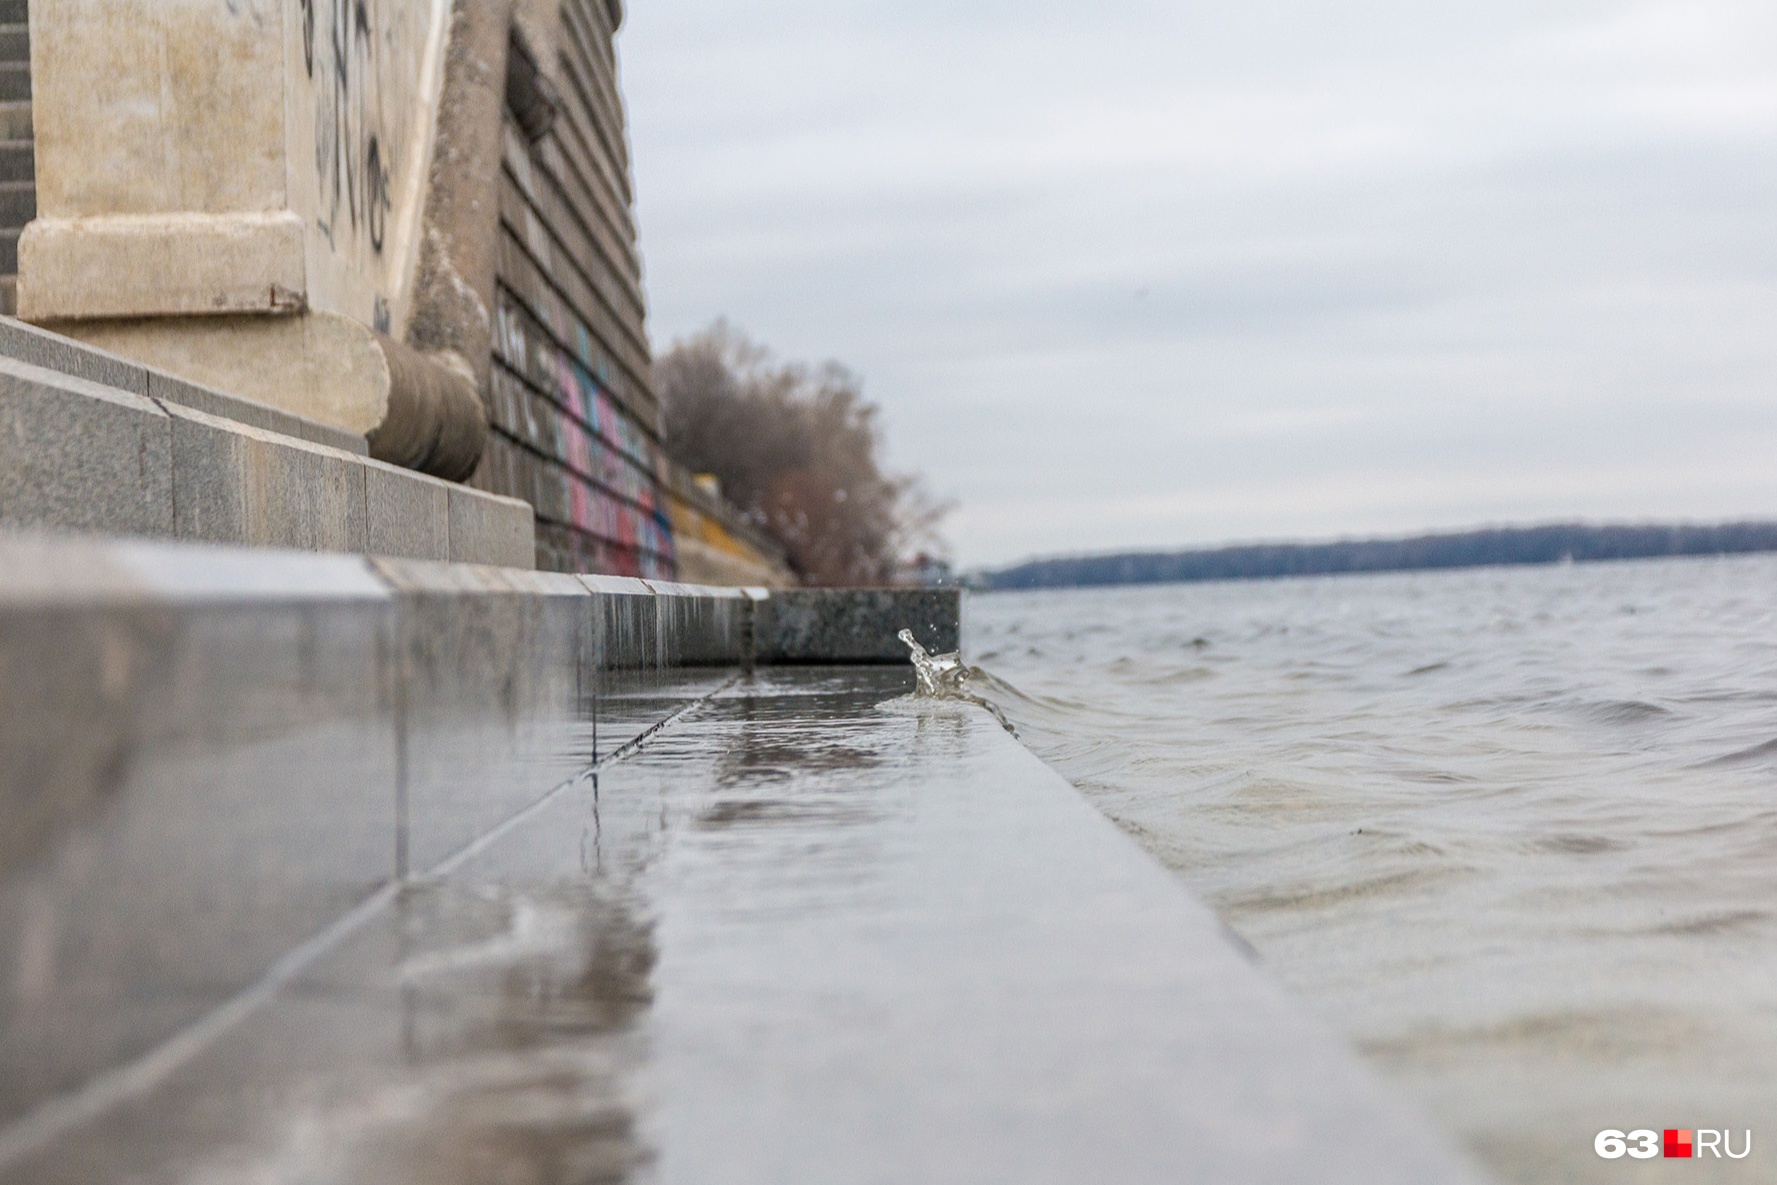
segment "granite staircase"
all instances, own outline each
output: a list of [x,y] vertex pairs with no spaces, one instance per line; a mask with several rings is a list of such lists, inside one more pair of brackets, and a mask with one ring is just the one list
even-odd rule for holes
[[15,313],[19,237],[24,227],[36,216],[35,171],[27,0],[0,0],[0,313]]

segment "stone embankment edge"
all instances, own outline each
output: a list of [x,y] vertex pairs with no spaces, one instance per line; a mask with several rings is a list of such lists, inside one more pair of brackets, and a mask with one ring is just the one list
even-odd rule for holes
[[[782,652],[756,618],[772,593],[475,565],[85,537],[0,534],[0,996],[0,1014],[36,1018],[0,1031],[0,1131],[53,1104],[114,1076],[253,986],[296,949],[374,896],[445,859],[732,680],[762,651]],[[877,661],[841,590],[799,598],[836,604],[831,661]],[[957,636],[922,590],[905,590],[926,618],[883,618],[882,631],[914,626],[934,647]],[[900,593],[871,598],[892,615]]]
[[0,526],[314,551],[359,553],[524,568],[535,567],[534,512],[525,502],[448,482],[369,458],[363,437],[267,405],[218,392],[9,318],[0,318]]
[[[816,630],[874,662],[864,613],[847,593],[798,590],[786,618],[801,622],[786,640],[765,608],[785,594],[439,563],[0,534],[0,990],[7,1017],[32,1019],[0,1030],[0,1176],[88,1122],[152,1090],[303,973],[315,957],[390,904],[401,885],[451,867],[670,721],[731,686],[751,659],[809,651]],[[882,589],[863,598],[885,632],[907,624],[938,649],[960,628],[961,593]],[[1326,1068],[1311,1057],[1300,1072],[1310,1080]],[[1425,1179],[1474,1180],[1459,1169]]]

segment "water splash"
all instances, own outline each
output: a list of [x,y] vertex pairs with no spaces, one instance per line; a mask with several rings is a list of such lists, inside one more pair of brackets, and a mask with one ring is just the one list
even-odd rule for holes
[[967,698],[969,670],[963,665],[959,651],[933,655],[920,644],[909,629],[901,629],[897,636],[911,650],[911,660],[916,670],[920,695],[932,698]]
[[1016,737],[1016,731],[1000,708],[971,689],[970,680],[976,669],[964,665],[959,651],[933,655],[921,645],[910,630],[903,628],[896,636],[909,647],[918,682],[917,697],[925,698],[959,700],[977,705],[987,710],[1010,733]]

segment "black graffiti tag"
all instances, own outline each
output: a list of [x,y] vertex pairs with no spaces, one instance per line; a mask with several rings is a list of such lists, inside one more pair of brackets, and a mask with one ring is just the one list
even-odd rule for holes
[[[388,68],[378,33],[387,24],[377,19],[375,0],[303,0],[305,60],[316,88],[316,170],[321,189],[320,225],[337,250],[341,231],[364,236],[374,253],[382,253],[392,201],[387,142],[389,126],[385,110]],[[323,44],[330,60],[317,74],[313,58],[318,7],[326,26]]]

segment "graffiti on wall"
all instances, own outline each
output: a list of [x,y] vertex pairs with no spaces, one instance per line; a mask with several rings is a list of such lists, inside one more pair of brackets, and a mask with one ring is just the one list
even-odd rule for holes
[[362,316],[384,332],[390,329],[389,295],[404,286],[412,261],[398,241],[398,230],[418,213],[403,207],[423,199],[418,173],[424,168],[438,81],[437,59],[446,29],[446,12],[438,0],[290,0],[288,33],[299,43],[291,49],[291,68],[302,72],[289,109],[293,134],[308,141],[292,153],[292,162],[313,158],[312,176],[292,179],[307,196],[323,257],[310,256],[332,277],[333,307]]
[[314,89],[316,108],[315,166],[323,204],[316,221],[334,245],[342,233],[360,237],[379,255],[384,248],[391,196],[387,153],[391,136],[400,136],[399,124],[384,120],[383,102],[391,81],[385,77],[372,17],[375,0],[300,0],[304,69]]
[[664,461],[658,445],[594,372],[598,365],[589,334],[580,333],[576,351],[562,345],[568,323],[550,329],[503,284],[497,292],[494,372],[491,386],[490,418],[496,442],[504,436],[514,447],[506,452],[492,445],[495,466],[502,466],[499,489],[527,498],[536,509],[540,543],[546,553],[552,537],[559,540],[564,569],[672,579],[676,566],[671,520],[661,490]]

